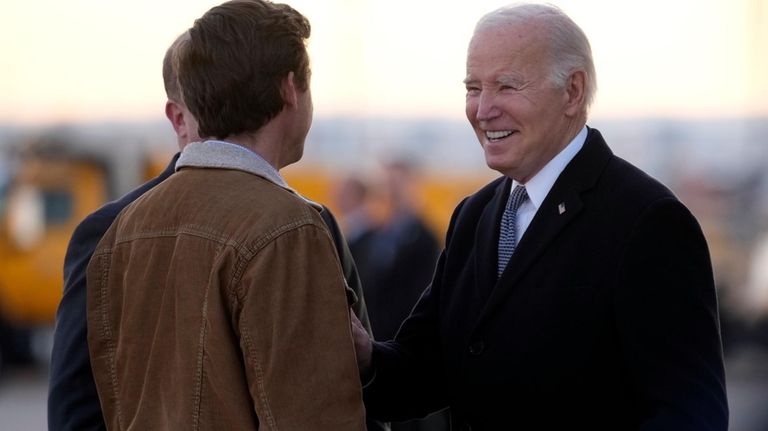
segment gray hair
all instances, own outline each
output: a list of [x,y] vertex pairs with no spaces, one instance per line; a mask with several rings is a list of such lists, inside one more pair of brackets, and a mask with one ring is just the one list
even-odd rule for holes
[[585,34],[579,26],[575,23],[558,7],[550,4],[518,3],[502,7],[483,16],[478,22],[475,28],[475,32],[502,24],[509,24],[525,22],[536,20],[544,25],[551,62],[551,69],[550,82],[559,87],[564,87],[571,72],[578,69],[584,70],[587,75],[585,93],[585,110],[591,106],[597,89],[596,74],[590,44]]

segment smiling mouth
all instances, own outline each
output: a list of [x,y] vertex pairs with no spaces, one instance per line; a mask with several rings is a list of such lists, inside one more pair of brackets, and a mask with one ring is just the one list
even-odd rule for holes
[[503,131],[487,131],[486,130],[485,135],[488,140],[492,142],[496,141],[501,140],[511,135],[516,132],[513,130],[505,130]]

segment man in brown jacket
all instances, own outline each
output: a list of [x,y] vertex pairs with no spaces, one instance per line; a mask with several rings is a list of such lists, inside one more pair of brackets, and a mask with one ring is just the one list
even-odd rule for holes
[[304,44],[310,33],[308,20],[288,6],[256,0],[236,0],[212,8],[189,31],[189,39],[178,46],[175,60],[184,101],[199,125],[199,135],[205,140],[187,145],[177,163],[177,173],[138,199],[120,214],[95,251],[87,272],[88,338],[93,371],[108,429],[365,430],[364,410],[353,347],[344,281],[332,240],[318,212],[319,207],[289,190],[278,170],[300,159],[313,114],[309,85],[309,61]]

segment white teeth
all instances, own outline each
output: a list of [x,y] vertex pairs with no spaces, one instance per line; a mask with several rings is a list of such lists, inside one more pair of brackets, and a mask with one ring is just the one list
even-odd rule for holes
[[486,135],[488,139],[501,139],[506,137],[512,134],[514,132],[512,131],[486,131]]

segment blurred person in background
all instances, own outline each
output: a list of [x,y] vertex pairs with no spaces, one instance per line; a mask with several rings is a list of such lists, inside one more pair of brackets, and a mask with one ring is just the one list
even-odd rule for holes
[[418,213],[415,190],[417,172],[412,163],[402,158],[384,161],[375,192],[381,210],[381,221],[370,237],[366,249],[354,257],[367,270],[360,269],[364,292],[375,338],[385,340],[392,339],[431,279],[440,250],[437,239]]
[[[173,173],[179,156],[177,152],[163,173],[120,199],[107,204],[86,218],[73,233],[64,263],[65,275],[64,294],[58,310],[51,363],[48,406],[48,421],[50,430],[92,430],[105,429],[105,424],[91,368],[86,335],[86,267],[98,243],[119,212],[129,204],[167,178]],[[168,100],[166,104],[166,114],[177,135],[179,149],[183,150],[188,143],[199,141],[197,122],[182,101],[173,58],[175,50],[181,41],[189,38],[186,31],[169,48],[163,61],[163,80]],[[347,291],[354,313],[369,329],[367,312],[355,266],[335,218],[327,208],[321,207],[320,215],[330,231],[339,256],[346,281],[351,290]],[[386,424],[368,419],[368,430],[386,430]]]
[[[369,261],[367,258],[373,238],[378,227],[379,222],[376,218],[371,207],[371,190],[366,178],[359,174],[350,174],[339,181],[335,187],[333,197],[334,202],[340,213],[342,222],[343,231],[363,284],[370,282],[369,277],[373,270],[368,268]],[[379,335],[374,334],[375,338],[381,338]]]
[[[385,340],[392,339],[431,279],[440,250],[437,239],[418,213],[415,190],[417,183],[417,168],[407,159],[398,157],[384,162],[379,176],[368,186],[361,177],[354,176],[344,179],[337,190],[337,203],[344,213],[345,234],[360,274],[373,332],[376,339]],[[447,412],[440,412],[421,420],[392,423],[392,431],[435,431],[449,429]]]
[[365,404],[373,416],[394,421],[416,417],[450,406],[453,430],[546,429],[720,431],[728,429],[728,411],[717,302],[708,247],[695,217],[664,185],[613,154],[598,131],[585,125],[597,85],[590,44],[582,30],[561,10],[551,5],[517,4],[488,13],[477,24],[467,52],[466,113],[484,152],[487,165],[503,175],[460,203],[453,214],[433,281],[391,342],[373,342],[356,324],[355,340],[365,384]]

